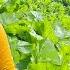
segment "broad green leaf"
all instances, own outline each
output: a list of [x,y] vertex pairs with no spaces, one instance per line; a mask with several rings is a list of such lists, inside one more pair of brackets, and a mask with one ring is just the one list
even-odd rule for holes
[[34,30],[31,30],[30,34],[38,40],[42,40],[43,38],[43,37],[37,34],[36,33]]
[[62,29],[61,25],[57,24],[55,27],[55,32],[56,36],[60,38],[64,38],[65,32],[63,28]]
[[44,19],[44,34],[43,34],[45,38],[49,38],[52,42],[57,43],[58,42],[58,38],[55,33],[53,27],[53,26],[50,22],[49,20],[48,22],[47,18],[45,21]]
[[[43,43],[41,46],[42,46],[40,49],[39,55],[39,59],[37,59],[41,62],[50,62],[57,65],[61,65],[61,63],[62,61],[60,56],[54,45],[51,41],[47,40],[44,42]],[[50,56],[49,57],[49,55],[50,55]]]
[[31,12],[37,20],[42,20],[43,17],[42,16],[40,12],[35,11],[31,11]]
[[17,52],[18,43],[17,45],[18,41],[16,37],[12,37],[14,38],[9,38],[11,49],[13,57],[15,63],[18,63],[20,59],[20,55],[18,51]]
[[70,64],[69,66],[70,62],[70,42],[66,40],[62,40],[64,41],[60,41],[61,51],[60,51],[62,55],[63,61],[61,67],[62,70],[65,70],[63,69],[68,70],[70,69]]
[[32,48],[30,43],[23,41],[19,41],[18,44],[19,47],[18,48],[19,51],[24,54],[30,54],[31,52],[31,48]]

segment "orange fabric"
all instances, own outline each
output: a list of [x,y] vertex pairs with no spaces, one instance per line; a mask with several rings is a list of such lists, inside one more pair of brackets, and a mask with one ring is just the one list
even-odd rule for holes
[[2,25],[0,23],[0,70],[15,70],[15,68],[12,56],[11,55],[10,47],[8,42],[7,37]]

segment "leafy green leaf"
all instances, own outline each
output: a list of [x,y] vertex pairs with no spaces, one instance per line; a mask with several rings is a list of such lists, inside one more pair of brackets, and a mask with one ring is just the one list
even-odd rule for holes
[[[39,61],[45,62],[49,61],[47,62],[52,62],[54,64],[61,65],[61,60],[59,54],[54,45],[51,41],[47,40],[42,44],[42,45],[39,55]],[[50,55],[50,56],[49,57],[49,55]]]

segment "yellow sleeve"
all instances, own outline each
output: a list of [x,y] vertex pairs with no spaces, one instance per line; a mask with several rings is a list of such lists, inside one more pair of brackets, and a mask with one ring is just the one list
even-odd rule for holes
[[15,70],[15,68],[13,60],[11,53],[9,44],[7,38],[7,37],[2,25],[0,23],[0,70]]

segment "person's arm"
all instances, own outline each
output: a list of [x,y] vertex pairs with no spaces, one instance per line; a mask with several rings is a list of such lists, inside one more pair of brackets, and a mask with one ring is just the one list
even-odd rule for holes
[[15,70],[15,68],[13,60],[11,53],[9,44],[7,38],[7,37],[2,25],[0,23],[0,70]]

